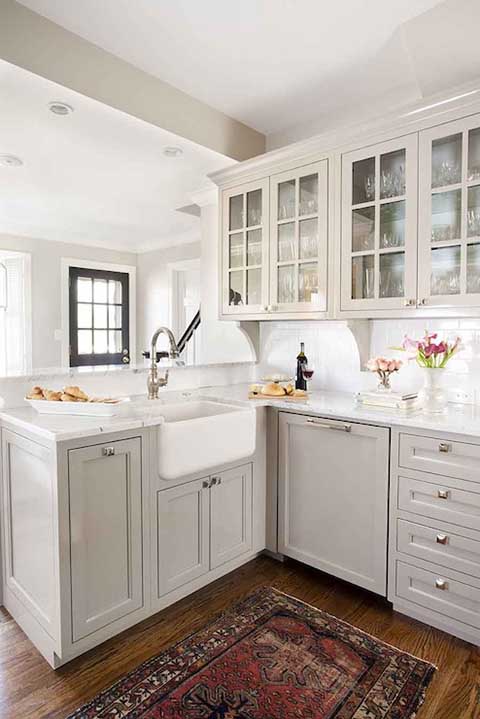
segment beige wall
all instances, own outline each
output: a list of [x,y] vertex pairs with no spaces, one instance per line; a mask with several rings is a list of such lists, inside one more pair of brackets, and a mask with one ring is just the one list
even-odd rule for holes
[[265,136],[166,83],[140,70],[70,32],[12,0],[0,0],[0,58],[85,95],[235,159],[243,160],[265,152]]

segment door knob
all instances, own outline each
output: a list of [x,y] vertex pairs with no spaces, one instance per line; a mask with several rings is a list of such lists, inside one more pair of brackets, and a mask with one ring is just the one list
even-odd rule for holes
[[115,448],[110,446],[111,447],[104,447],[102,448],[102,452],[103,456],[111,456],[115,455]]
[[412,307],[416,305],[416,301],[413,299],[405,299],[404,304],[404,306],[408,307]]
[[438,490],[437,495],[439,499],[445,499],[445,500],[449,499],[450,492],[447,490]]
[[448,582],[447,582],[443,579],[438,578],[435,582],[435,587],[438,589],[443,590],[447,590],[448,588]]
[[436,537],[436,542],[439,544],[443,545],[447,545],[448,543],[448,536],[443,534],[438,534]]
[[419,306],[426,306],[428,304],[428,300],[425,298],[423,298],[419,300],[418,303]]

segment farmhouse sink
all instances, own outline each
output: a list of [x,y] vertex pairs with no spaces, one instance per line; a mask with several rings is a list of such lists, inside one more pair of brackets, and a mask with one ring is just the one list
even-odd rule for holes
[[161,477],[166,480],[170,480],[200,472],[248,457],[255,452],[256,420],[256,413],[254,409],[206,401],[193,401],[163,405],[160,412],[165,421],[158,426],[158,470]]

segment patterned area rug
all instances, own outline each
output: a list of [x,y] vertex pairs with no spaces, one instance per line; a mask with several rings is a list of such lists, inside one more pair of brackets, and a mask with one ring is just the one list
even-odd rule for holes
[[144,664],[73,714],[69,719],[389,719],[412,719],[423,700],[425,691],[436,669],[432,665],[393,648],[347,624],[294,598],[270,588],[256,592],[201,630]]

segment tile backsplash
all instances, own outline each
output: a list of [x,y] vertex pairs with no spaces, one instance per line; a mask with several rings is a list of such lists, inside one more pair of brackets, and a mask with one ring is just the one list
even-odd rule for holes
[[[325,389],[335,391],[353,391],[376,388],[376,378],[369,373],[361,371],[359,352],[354,338],[345,322],[266,322],[261,324],[261,353],[258,371],[261,376],[273,372],[280,372],[293,375],[300,343],[305,341],[305,352],[310,361],[314,364],[315,374],[310,386],[314,389]],[[395,320],[371,320],[370,356],[383,355],[403,359],[405,363],[399,373],[393,376],[392,387],[401,391],[419,389],[423,383],[422,372],[414,361],[407,362],[406,355],[389,348],[401,345],[405,333],[416,339],[423,335],[427,327],[430,332],[438,332],[441,337],[454,338],[460,335],[463,349],[450,362],[446,371],[445,384],[448,389],[450,401],[465,403],[480,403],[480,319]]]

